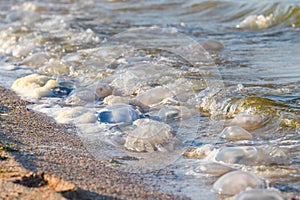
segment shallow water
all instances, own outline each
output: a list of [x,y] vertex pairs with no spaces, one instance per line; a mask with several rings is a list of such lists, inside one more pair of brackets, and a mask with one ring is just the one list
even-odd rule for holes
[[[230,198],[236,194],[224,185],[223,192],[213,190],[213,184],[218,180],[218,188],[222,186],[221,176],[231,171],[240,170],[254,175],[265,183],[259,187],[279,190],[284,198],[299,198],[300,188],[300,145],[299,141],[300,131],[300,38],[300,5],[298,1],[253,1],[249,2],[231,1],[119,1],[76,1],[67,0],[38,2],[26,1],[0,2],[0,84],[13,89],[23,97],[35,102],[30,108],[47,114],[61,123],[75,123],[79,134],[87,148],[97,159],[111,161],[112,165],[134,173],[139,173],[158,184],[160,190],[188,196],[194,199],[207,199]],[[149,171],[162,169],[171,171],[173,176],[149,175]],[[239,127],[226,129],[229,133],[224,134],[224,127]]]

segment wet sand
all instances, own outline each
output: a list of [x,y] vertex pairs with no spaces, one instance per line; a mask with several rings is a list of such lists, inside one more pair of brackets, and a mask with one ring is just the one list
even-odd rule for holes
[[88,152],[79,137],[71,131],[75,129],[70,125],[62,125],[56,124],[54,120],[43,114],[34,112],[26,108],[26,105],[31,103],[20,99],[13,91],[0,87],[0,183],[0,199],[111,199],[187,199],[184,197],[159,192],[155,183],[149,185],[149,180],[145,183],[140,175],[130,174],[124,171],[108,162],[95,160]]

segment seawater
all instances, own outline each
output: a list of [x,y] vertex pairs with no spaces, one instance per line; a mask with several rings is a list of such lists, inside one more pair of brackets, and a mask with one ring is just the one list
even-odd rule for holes
[[[279,198],[299,198],[300,186],[299,167],[300,85],[300,5],[298,1],[253,1],[249,2],[231,1],[94,1],[28,1],[0,2],[0,84],[15,91],[21,96],[35,103],[30,108],[47,114],[60,123],[75,123],[77,134],[83,141],[89,151],[96,159],[111,162],[112,167],[118,167],[130,173],[138,173],[148,180],[157,183],[159,190],[184,195],[196,199],[241,198],[246,188],[235,191],[245,180],[250,188],[259,188],[257,192],[271,193]],[[232,170],[236,180],[228,180],[232,185],[228,188],[223,181]],[[162,175],[159,170],[168,170],[173,175]]]

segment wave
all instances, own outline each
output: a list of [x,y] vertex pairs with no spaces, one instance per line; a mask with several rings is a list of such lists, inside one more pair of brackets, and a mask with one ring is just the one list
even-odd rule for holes
[[[199,3],[187,3],[186,7],[187,7],[186,12],[181,14],[185,16],[193,15],[199,20],[216,20],[221,23],[227,23],[231,26],[234,27],[250,16],[262,16],[265,18],[269,17],[267,26],[263,26],[263,28],[284,27],[300,27],[300,5],[296,3],[278,2],[257,1],[253,1],[245,3],[234,1],[206,1]],[[254,27],[249,25],[245,28]]]

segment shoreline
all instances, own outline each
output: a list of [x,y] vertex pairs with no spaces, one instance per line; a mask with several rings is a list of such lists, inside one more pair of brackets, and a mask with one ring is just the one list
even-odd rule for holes
[[52,119],[41,113],[34,112],[25,106],[31,103],[21,99],[12,91],[0,86],[0,164],[1,168],[0,179],[0,187],[1,193],[0,198],[11,199],[32,199],[33,196],[40,199],[118,199],[188,199],[185,197],[163,193],[157,190],[154,185],[145,184],[143,177],[125,172],[111,165],[107,162],[95,160],[85,148],[79,137],[69,132],[73,127],[70,125],[62,125],[58,124]]

